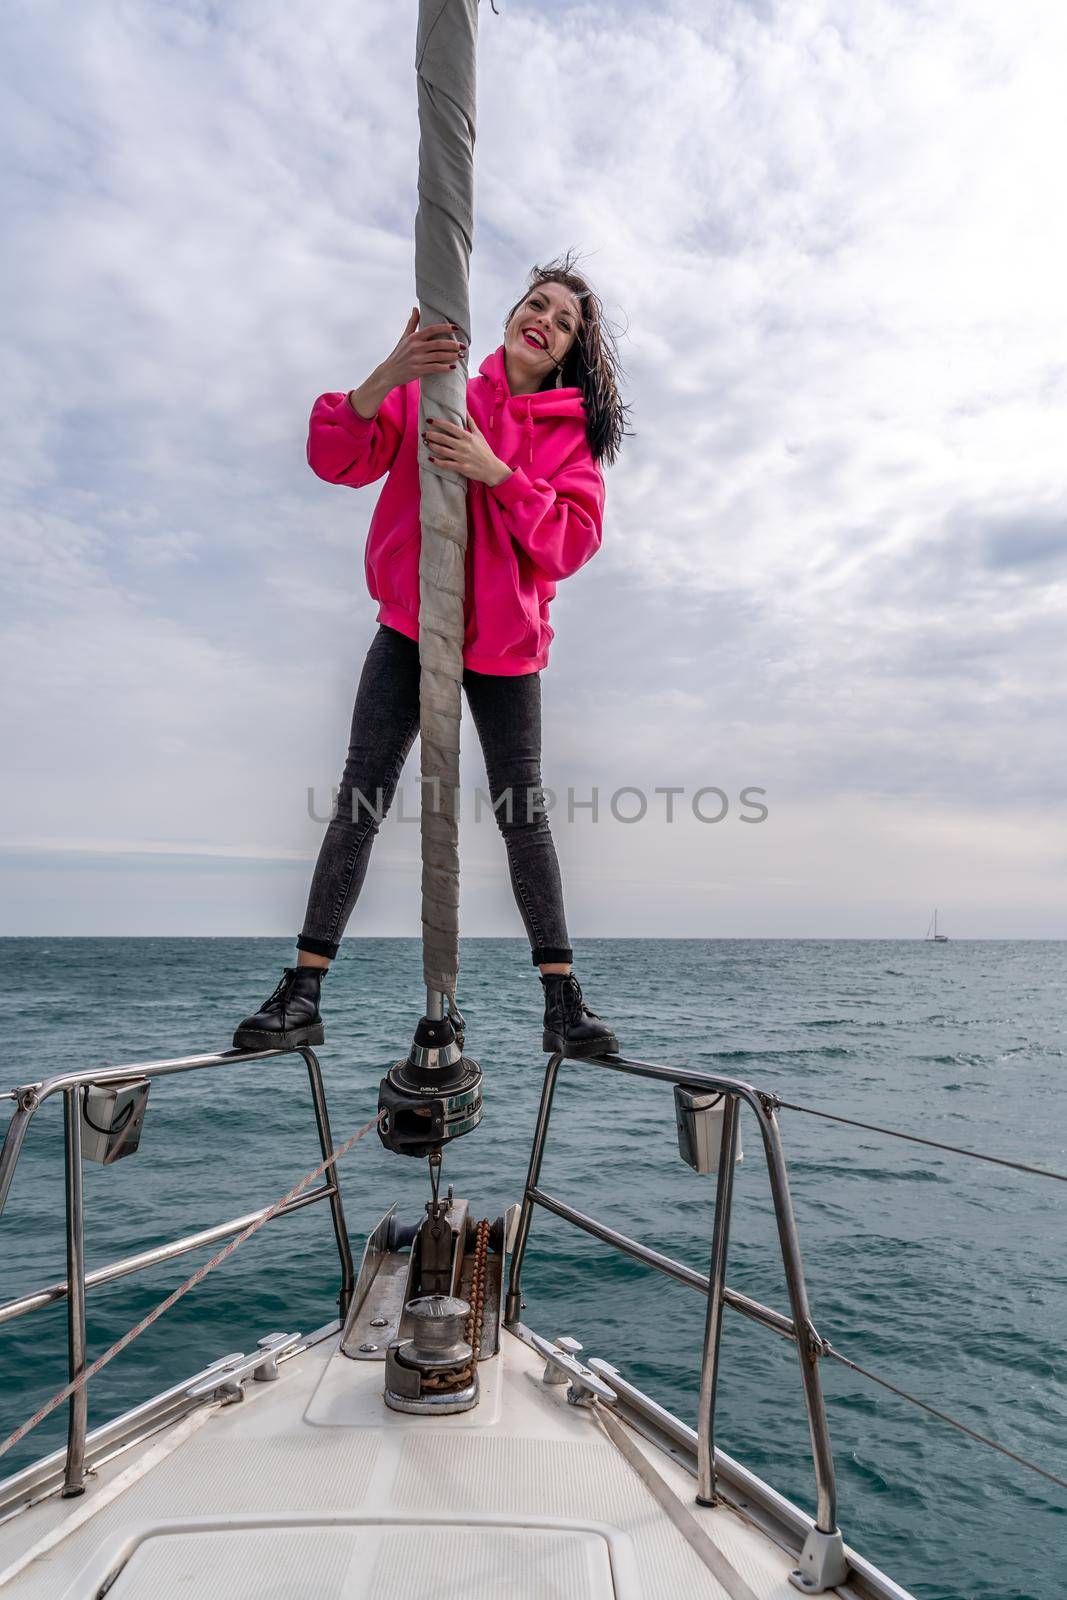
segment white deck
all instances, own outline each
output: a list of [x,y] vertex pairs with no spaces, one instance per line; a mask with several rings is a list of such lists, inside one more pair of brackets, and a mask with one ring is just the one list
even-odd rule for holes
[[[382,1400],[384,1366],[340,1356],[336,1334],[280,1363],[278,1382],[246,1382],[244,1402],[199,1411],[104,1464],[79,1499],[50,1498],[0,1525],[0,1575],[39,1546],[42,1552],[6,1583],[4,1600],[90,1600],[117,1570],[108,1600],[194,1596],[201,1600],[379,1600],[631,1600],[721,1600],[728,1594],[591,1413],[566,1404],[566,1387],[541,1385],[542,1360],[518,1338],[505,1332],[500,1356],[481,1364],[482,1402],[468,1414],[437,1418],[409,1417],[389,1411]],[[633,1432],[629,1435],[759,1600],[797,1600],[786,1576],[794,1560],[730,1509],[697,1507],[692,1476]]]

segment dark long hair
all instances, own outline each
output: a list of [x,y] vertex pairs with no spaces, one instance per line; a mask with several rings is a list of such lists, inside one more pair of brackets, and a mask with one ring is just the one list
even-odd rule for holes
[[[578,387],[582,393],[587,413],[586,433],[594,461],[614,464],[622,438],[626,435],[625,415],[631,408],[620,399],[618,377],[621,368],[612,331],[604,316],[602,303],[585,278],[573,270],[572,251],[568,251],[563,258],[531,270],[526,291],[510,310],[504,321],[505,331],[512,318],[536,287],[552,281],[562,285],[574,294],[581,308],[581,321],[561,368],[562,386]],[[542,390],[556,387],[556,374],[553,370],[540,385]]]

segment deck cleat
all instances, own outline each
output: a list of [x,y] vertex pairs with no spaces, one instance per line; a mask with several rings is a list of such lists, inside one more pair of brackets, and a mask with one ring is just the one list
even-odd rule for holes
[[545,1358],[546,1366],[541,1383],[546,1386],[568,1383],[567,1400],[569,1404],[581,1408],[592,1408],[599,1400],[613,1405],[618,1399],[616,1391],[591,1369],[576,1358],[582,1349],[580,1342],[566,1336],[560,1337],[552,1344],[535,1333],[529,1333],[530,1340],[535,1350]]

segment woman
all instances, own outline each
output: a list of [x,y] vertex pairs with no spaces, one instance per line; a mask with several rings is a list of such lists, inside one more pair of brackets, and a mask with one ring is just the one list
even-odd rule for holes
[[[624,429],[612,350],[598,300],[567,256],[563,263],[533,270],[529,289],[505,320],[505,338],[468,384],[466,428],[430,417],[422,441],[427,460],[466,479],[468,527],[463,685],[481,742],[496,817],[505,842],[512,886],[545,994],[543,1049],[586,1057],[620,1050],[614,1030],[586,1005],[573,970],[557,856],[541,793],[541,674],[553,635],[547,616],[557,583],[583,566],[600,548],[605,491],[599,460],[614,461]],[[258,1012],[238,1025],[233,1045],[251,1049],[323,1041],[319,991],[362,887],[371,849],[419,727],[419,554],[421,545],[418,434],[421,377],[455,368],[465,350],[452,323],[419,329],[416,307],[395,349],[358,390],[320,395],[311,412],[307,454],[310,467],[326,481],[361,488],[389,474],[371,520],[365,554],[367,585],[378,605],[379,628],[366,657],[355,699],[348,756],[310,887],[296,961]]]

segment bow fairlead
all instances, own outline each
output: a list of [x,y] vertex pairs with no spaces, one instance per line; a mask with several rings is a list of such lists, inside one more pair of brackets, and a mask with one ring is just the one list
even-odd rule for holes
[[380,1083],[378,1109],[387,1114],[379,1123],[379,1138],[389,1151],[423,1158],[476,1127],[482,1116],[482,1073],[478,1062],[462,1054],[462,1047],[450,1016],[436,1017],[424,1016],[418,1024],[408,1057],[394,1064]]

